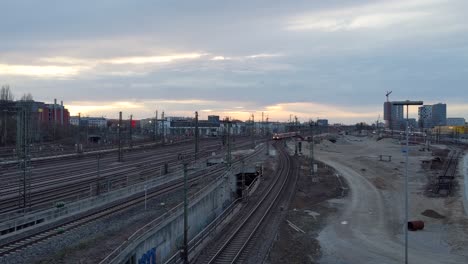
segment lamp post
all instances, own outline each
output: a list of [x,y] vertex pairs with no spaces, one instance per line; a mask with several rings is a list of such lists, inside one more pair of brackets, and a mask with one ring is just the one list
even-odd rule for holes
[[405,238],[405,264],[409,263],[408,262],[408,211],[409,207],[408,194],[408,166],[409,138],[409,120],[408,116],[409,108],[410,105],[423,105],[423,101],[413,101],[407,100],[405,101],[395,101],[391,103],[394,105],[399,105],[406,106],[406,139],[405,162],[405,180],[404,184],[405,198],[405,226],[404,230]]

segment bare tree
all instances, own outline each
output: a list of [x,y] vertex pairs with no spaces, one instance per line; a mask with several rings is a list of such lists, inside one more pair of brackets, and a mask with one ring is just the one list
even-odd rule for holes
[[33,101],[33,96],[29,93],[25,94],[23,94],[22,98],[21,96],[21,101],[29,102]]
[[0,101],[13,101],[14,99],[14,97],[10,89],[9,85],[3,85],[0,90]]
[[[8,138],[9,134],[13,134],[10,132],[8,132],[8,124],[12,125],[11,124],[12,120],[11,119],[11,113],[9,112],[11,104],[13,103],[14,97],[10,89],[9,85],[2,85],[2,86],[0,90],[0,110],[2,114],[2,117],[0,122],[1,126],[0,143],[1,141],[2,145],[6,146],[8,142]],[[11,127],[9,130],[12,131]]]

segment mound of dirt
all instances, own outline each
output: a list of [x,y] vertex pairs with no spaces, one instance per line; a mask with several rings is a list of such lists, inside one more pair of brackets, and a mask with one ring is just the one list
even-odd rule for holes
[[446,217],[442,215],[433,210],[428,209],[430,210],[425,210],[425,211],[421,213],[421,215],[432,218],[437,219],[442,219]]

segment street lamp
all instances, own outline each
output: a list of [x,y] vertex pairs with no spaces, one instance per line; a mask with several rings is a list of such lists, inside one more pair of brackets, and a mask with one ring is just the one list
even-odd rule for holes
[[404,186],[405,192],[405,227],[404,231],[405,237],[405,264],[409,263],[408,262],[408,226],[407,228],[408,222],[408,163],[409,141],[409,120],[408,116],[409,108],[410,105],[423,105],[423,101],[413,101],[408,100],[404,101],[395,101],[391,103],[394,105],[402,105],[402,106],[406,105],[406,139],[405,162],[405,182]]

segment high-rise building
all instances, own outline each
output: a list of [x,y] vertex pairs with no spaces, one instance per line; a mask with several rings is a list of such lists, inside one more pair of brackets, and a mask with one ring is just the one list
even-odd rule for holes
[[403,105],[393,105],[392,102],[385,102],[384,105],[384,118],[386,125],[386,127],[391,129],[395,129],[397,130],[402,128],[402,125],[404,128],[404,120]]
[[422,128],[431,128],[433,127],[432,116],[432,105],[423,105],[418,108],[419,127]]
[[445,126],[447,123],[447,117],[446,104],[438,103],[439,104],[429,105],[424,105],[419,107],[418,112],[419,122],[419,127],[422,128],[432,128],[435,126]]
[[439,104],[434,104],[432,107],[432,121],[434,126],[445,126],[447,122],[447,106],[446,104],[438,103]]

